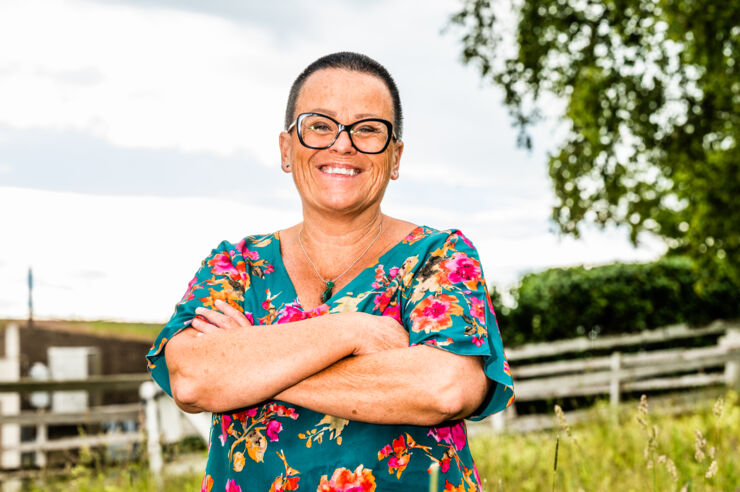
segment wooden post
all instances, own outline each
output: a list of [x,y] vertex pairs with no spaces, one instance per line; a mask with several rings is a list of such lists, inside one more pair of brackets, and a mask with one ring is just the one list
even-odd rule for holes
[[160,433],[157,406],[155,399],[157,389],[153,382],[148,381],[141,384],[139,394],[144,401],[145,409],[145,417],[147,440],[147,450],[149,458],[149,466],[154,475],[160,477],[163,465],[160,441]]
[[[35,453],[35,465],[43,469],[47,466],[46,453],[44,447],[48,439],[48,426],[42,420],[36,427],[36,443],[38,447]],[[45,413],[45,409],[40,409],[39,412],[41,414]]]
[[610,403],[613,408],[618,408],[620,401],[620,385],[619,372],[621,368],[621,356],[620,352],[613,352],[610,361],[611,378],[610,385]]
[[740,390],[740,327],[728,327],[725,335],[718,340],[718,345],[728,351],[735,351],[739,356],[732,361],[728,361],[725,366],[725,383],[728,388],[736,389]]
[[503,411],[496,413],[491,416],[491,425],[495,433],[500,433],[504,431],[505,427],[505,416]]
[[[7,381],[18,381],[20,377],[20,337],[18,324],[8,324],[5,328],[5,356],[0,359],[0,380]],[[21,467],[21,454],[17,449],[20,444],[20,425],[13,423],[5,423],[0,425],[0,448],[8,449],[0,452],[0,469],[12,469]],[[20,411],[20,396],[17,392],[0,394],[0,415],[18,415]]]

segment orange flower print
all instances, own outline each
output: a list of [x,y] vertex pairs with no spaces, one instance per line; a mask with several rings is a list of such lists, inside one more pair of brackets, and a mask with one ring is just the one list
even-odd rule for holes
[[345,468],[339,468],[334,471],[330,480],[324,474],[322,477],[316,492],[374,492],[376,488],[375,478],[370,469],[364,469],[363,465],[359,465],[353,472]]
[[396,472],[396,476],[399,480],[403,472],[406,468],[410,459],[410,455],[404,439],[404,435],[400,435],[399,437],[393,440],[392,445],[387,445],[378,452],[378,459],[381,460],[387,457],[390,457],[388,461],[388,470],[390,474]]
[[459,486],[455,486],[447,480],[445,480],[445,485],[444,492],[466,492],[464,484],[462,482]]
[[213,478],[210,475],[206,474],[203,479],[202,481],[201,488],[201,492],[211,492],[214,482]]
[[448,280],[453,283],[463,283],[468,289],[473,290],[476,288],[481,280],[481,271],[479,262],[475,259],[470,257],[464,253],[460,252],[455,252],[451,259],[442,262],[442,266],[448,273]]
[[412,322],[412,328],[414,332],[424,331],[425,333],[438,332],[452,326],[452,316],[458,316],[462,315],[463,311],[462,307],[458,304],[457,298],[453,295],[445,294],[438,294],[426,298],[419,302],[410,315]]

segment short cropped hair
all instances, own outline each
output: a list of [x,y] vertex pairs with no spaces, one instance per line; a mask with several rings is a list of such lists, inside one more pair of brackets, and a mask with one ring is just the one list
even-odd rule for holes
[[306,67],[302,73],[295,80],[291,88],[288,99],[285,116],[285,130],[293,123],[297,99],[304,84],[310,75],[322,69],[333,68],[370,74],[382,80],[390,92],[393,105],[394,117],[393,126],[396,137],[401,140],[403,119],[399,91],[393,79],[387,70],[380,63],[365,55],[352,52],[338,52],[321,57]]

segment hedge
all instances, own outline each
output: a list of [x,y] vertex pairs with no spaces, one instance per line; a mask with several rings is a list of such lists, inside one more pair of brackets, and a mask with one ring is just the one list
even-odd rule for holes
[[512,293],[517,307],[507,308],[501,304],[499,293],[493,288],[492,296],[502,336],[507,346],[515,346],[531,342],[540,342],[586,335],[615,334],[635,332],[682,322],[694,325],[740,316],[740,292],[727,280],[708,285],[704,284],[700,295],[696,286],[700,275],[687,257],[671,256],[652,263],[617,263],[596,267],[555,268],[525,275]]

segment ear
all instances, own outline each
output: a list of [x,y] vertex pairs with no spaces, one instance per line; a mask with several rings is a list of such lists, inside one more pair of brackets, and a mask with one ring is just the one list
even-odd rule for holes
[[404,146],[403,141],[399,141],[394,143],[394,150],[392,158],[393,162],[391,168],[391,179],[395,180],[399,178],[399,173],[400,161]]
[[279,142],[281,161],[281,166],[284,172],[289,173],[291,172],[291,161],[292,139],[290,134],[286,132],[281,132],[279,136]]

